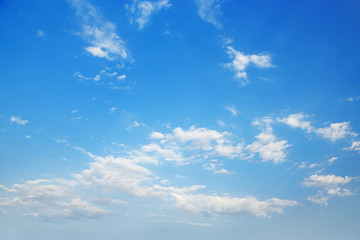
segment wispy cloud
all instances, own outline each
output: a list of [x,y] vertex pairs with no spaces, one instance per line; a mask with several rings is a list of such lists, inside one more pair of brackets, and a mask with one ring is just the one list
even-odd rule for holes
[[345,150],[352,150],[360,152],[360,141],[353,141],[351,144],[352,145],[343,149]]
[[127,8],[131,15],[130,22],[134,22],[138,25],[138,29],[141,30],[147,25],[153,15],[163,9],[169,8],[171,5],[169,0],[147,1],[145,1],[133,0],[133,2],[130,6],[126,5]]
[[116,32],[116,25],[111,22],[103,20],[102,16],[94,6],[85,0],[69,0],[73,7],[75,8],[77,16],[81,19],[81,30],[79,34],[90,46],[88,46],[84,49],[94,56],[107,59],[111,61],[119,58],[122,59],[130,59],[128,52],[126,48],[125,43]]
[[232,61],[229,63],[224,64],[224,66],[234,72],[235,72],[235,79],[237,79],[242,85],[246,85],[249,84],[249,79],[248,81],[246,69],[249,65],[253,65],[256,67],[263,68],[267,68],[272,67],[271,58],[269,55],[265,54],[258,54],[260,55],[252,54],[253,55],[246,54],[236,50],[231,46],[226,46],[227,51],[226,51],[229,57]]
[[212,24],[217,28],[221,28],[222,26],[218,19],[218,18],[221,14],[220,7],[220,0],[195,0],[195,2],[198,8],[198,13],[199,15],[203,20],[208,22]]
[[22,117],[20,116],[11,116],[10,119],[11,122],[21,125],[25,125],[30,121],[22,119]]
[[235,106],[226,106],[225,109],[229,111],[234,117],[237,117],[238,113],[239,113]]
[[39,37],[45,37],[45,33],[41,30],[37,30],[36,35]]

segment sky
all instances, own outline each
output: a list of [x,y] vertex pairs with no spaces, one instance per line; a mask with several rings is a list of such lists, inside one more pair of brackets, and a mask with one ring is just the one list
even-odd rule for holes
[[0,0],[0,235],[7,240],[51,240],[186,239],[355,240],[360,238],[360,86],[359,82],[360,68],[360,1],[306,0],[302,1],[266,0],[62,0],[52,1]]

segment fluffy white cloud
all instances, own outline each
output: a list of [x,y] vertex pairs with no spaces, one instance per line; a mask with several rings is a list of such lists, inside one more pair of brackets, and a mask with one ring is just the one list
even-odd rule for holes
[[178,127],[173,130],[173,134],[170,138],[174,140],[179,141],[183,143],[190,143],[194,148],[198,148],[204,150],[209,150],[213,149],[214,145],[214,144],[218,144],[224,142],[224,137],[230,134],[226,132],[219,133],[218,131],[205,128],[197,128],[193,126],[188,130],[183,130],[182,128]]
[[357,134],[351,132],[350,130],[350,126],[349,122],[344,122],[340,123],[331,123],[329,127],[321,128],[317,129],[316,132],[318,134],[324,138],[328,139],[334,142],[347,136],[348,135],[356,136]]
[[253,153],[258,153],[263,162],[269,161],[273,161],[275,163],[281,163],[285,161],[286,156],[285,149],[291,146],[292,145],[288,144],[286,140],[278,141],[277,142],[275,136],[271,133],[267,133],[263,132],[261,133],[255,137],[258,141],[255,141],[249,145],[246,146],[246,149]]
[[30,121],[22,119],[20,116],[11,116],[10,121],[17,124],[21,125],[25,125]]
[[270,161],[276,163],[280,163],[285,161],[286,156],[285,149],[291,146],[286,140],[277,141],[273,133],[273,130],[270,124],[273,123],[273,120],[267,117],[260,119],[256,119],[253,123],[253,125],[262,129],[262,132],[255,137],[257,140],[250,144],[245,147],[246,151],[247,149],[251,154],[258,153],[263,162]]
[[217,18],[221,14],[219,0],[195,0],[195,2],[198,8],[198,13],[201,18],[206,21],[212,24],[217,28],[219,28],[222,26],[221,25]]
[[150,20],[153,14],[163,9],[169,8],[171,5],[169,0],[148,1],[144,1],[134,0],[131,6],[126,5],[128,9],[132,16],[131,21],[132,23],[135,19],[135,21],[138,25],[139,30],[142,30],[147,24]]
[[347,177],[343,177],[332,175],[321,175],[315,174],[305,179],[305,180],[303,183],[304,186],[309,187],[326,187],[326,188],[335,186],[339,185],[343,185],[349,183],[353,178],[346,176]]
[[150,136],[151,139],[163,139],[165,137],[162,133],[158,132],[152,132]]
[[93,47],[87,47],[86,50],[94,56],[102,58],[105,58],[110,59],[109,54],[108,56],[108,52],[103,51],[102,48],[98,47],[97,47],[91,46]]
[[232,59],[232,62],[225,64],[224,66],[235,72],[235,78],[239,80],[242,85],[247,85],[249,82],[247,78],[247,74],[246,71],[245,71],[248,65],[252,64],[257,67],[262,68],[267,68],[272,67],[271,61],[271,57],[268,55],[262,54],[264,55],[248,55],[236,50],[232,47],[231,46],[227,46],[227,55],[228,53],[230,59]]
[[94,6],[84,0],[70,0],[71,4],[75,9],[77,15],[81,18],[82,30],[80,34],[90,45],[85,49],[95,57],[105,58],[109,60],[114,60],[118,58],[125,59],[129,59],[129,55],[124,42],[116,33],[116,24],[103,20],[101,16]]
[[[233,144],[228,138],[231,134],[225,131],[221,132],[212,129],[202,128],[196,128],[194,125],[187,130],[178,127],[174,129],[172,134],[164,134],[157,132],[153,132],[150,137],[151,139],[160,140],[160,144],[162,149],[171,150],[178,153],[178,156],[182,155],[182,160],[187,161],[191,160],[195,158],[206,158],[209,156],[222,156],[227,157],[232,159],[243,156],[243,144],[241,143]],[[184,156],[189,155],[188,158]],[[179,157],[177,161],[181,160]]]
[[296,201],[288,200],[283,200],[276,198],[269,199],[264,201],[260,201],[253,197],[249,197],[241,198],[210,195],[196,194],[171,194],[175,199],[177,208],[206,216],[231,215],[251,215],[263,217],[267,217],[270,212],[282,213],[284,212],[283,208],[286,207],[299,205]]
[[142,185],[155,179],[154,174],[145,168],[135,163],[129,159],[111,156],[102,157],[91,155],[95,162],[91,162],[88,169],[83,170],[81,174],[74,174],[75,178],[82,184],[89,187],[95,187],[106,191],[117,192],[123,192],[135,196],[141,197],[149,194],[147,188]]
[[302,184],[305,187],[314,187],[321,188],[316,195],[308,197],[308,200],[321,205],[327,205],[328,200],[333,196],[337,196],[342,197],[354,195],[354,194],[351,190],[340,187],[349,183],[356,178],[346,176],[344,177],[332,175],[322,175],[314,174],[304,180]]
[[99,190],[108,192],[123,193],[137,197],[166,197],[173,193],[184,193],[196,191],[205,187],[201,185],[193,185],[189,187],[178,188],[176,187],[165,187],[153,183],[156,181],[161,181],[157,176],[147,169],[139,164],[136,160],[140,160],[144,163],[143,159],[140,159],[133,155],[128,158],[116,157],[109,155],[105,157],[96,156],[87,152],[83,152],[95,160],[89,164],[89,168],[84,170],[79,174],[74,174],[74,177],[78,180],[80,184],[90,188],[96,188]]
[[287,117],[283,118],[278,118],[277,121],[288,125],[295,128],[300,128],[308,132],[312,132],[314,130],[312,126],[311,125],[310,121],[306,121],[303,119],[307,117],[308,116],[301,113],[295,113],[297,114],[292,114]]

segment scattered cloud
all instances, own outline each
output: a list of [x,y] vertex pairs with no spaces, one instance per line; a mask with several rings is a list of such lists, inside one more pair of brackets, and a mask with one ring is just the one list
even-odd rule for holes
[[229,111],[230,113],[231,111],[231,114],[235,117],[237,117],[238,113],[239,113],[235,106],[226,106],[225,109]]
[[33,138],[29,135],[25,135],[25,138],[30,139],[31,139]]
[[113,107],[111,108],[110,108],[109,112],[113,114],[113,112],[114,114],[117,109],[117,107]]
[[113,22],[104,21],[101,15],[93,5],[88,2],[84,0],[69,0],[72,5],[76,11],[77,16],[81,19],[82,30],[79,34],[90,46],[85,47],[86,51],[96,57],[103,58],[112,61],[118,59],[130,59],[128,51],[126,48],[125,43],[116,32],[116,26]]
[[127,127],[126,130],[132,130],[130,129],[135,128],[141,126],[145,126],[145,124],[144,123],[140,123],[137,121],[135,121]]
[[292,114],[287,117],[283,118],[277,118],[277,121],[281,123],[283,123],[295,128],[299,128],[308,132],[312,132],[314,129],[311,125],[310,121],[306,121],[303,119],[307,117],[308,116],[301,113],[295,113],[297,114]]
[[11,122],[21,125],[25,125],[30,121],[22,119],[22,117],[20,116],[11,116],[10,119]]
[[126,4],[126,6],[131,15],[130,22],[134,22],[138,25],[138,29],[141,30],[147,25],[153,15],[163,9],[165,9],[171,7],[170,0],[147,1],[134,0],[133,1],[133,2],[130,6]]
[[287,200],[283,200],[276,198],[269,199],[264,201],[260,201],[253,197],[248,197],[242,198],[222,196],[211,195],[197,194],[171,194],[175,199],[177,208],[183,210],[207,216],[232,215],[252,215],[262,217],[267,217],[270,212],[282,213],[284,212],[283,208],[298,205],[297,201]]
[[345,150],[352,150],[360,152],[360,141],[353,141],[351,144],[352,145],[343,149]]
[[338,161],[338,157],[333,157],[327,160],[327,161],[329,165],[333,164],[337,159]]
[[360,96],[355,96],[353,97],[349,97],[345,100],[349,102],[353,102],[359,100],[360,100]]
[[258,153],[263,162],[271,161],[277,164],[285,161],[286,157],[285,149],[291,146],[286,140],[277,141],[274,135],[272,127],[270,125],[273,121],[272,119],[265,117],[265,118],[254,120],[253,125],[261,128],[262,132],[256,136],[255,135],[256,141],[246,146],[246,149],[253,155],[254,153]]
[[306,131],[307,133],[313,132],[320,136],[333,142],[336,142],[337,140],[345,138],[346,136],[350,136],[354,137],[358,135],[357,133],[351,132],[350,123],[350,122],[331,123],[330,126],[322,128],[315,128],[312,126],[310,121],[303,120],[308,117],[308,116],[302,113],[295,113],[297,114],[292,114],[287,117],[281,118],[277,118],[277,122],[283,123],[294,128],[299,128]]
[[216,174],[229,174],[231,173],[227,170],[223,168],[220,168],[224,165],[221,163],[217,163],[217,161],[213,160],[215,161],[209,162],[211,163],[207,163],[201,166],[203,167],[203,168]]
[[203,20],[212,24],[217,28],[221,28],[222,26],[220,22],[219,23],[218,18],[221,14],[220,7],[220,2],[222,1],[216,0],[195,0],[195,4],[197,5],[198,9],[198,13],[199,15]]
[[349,122],[343,122],[341,123],[331,123],[329,127],[322,128],[318,128],[316,131],[316,133],[324,138],[328,139],[333,142],[334,142],[345,137],[349,135],[354,136],[358,135],[357,134],[350,131],[350,126]]
[[227,53],[232,62],[224,64],[225,67],[235,72],[235,77],[243,86],[248,85],[249,81],[247,77],[246,68],[251,64],[255,66],[256,67],[263,68],[267,68],[272,67],[271,58],[270,56],[265,54],[258,55],[252,54],[254,55],[248,55],[236,50],[232,47],[227,45],[226,50],[227,48]]
[[305,187],[311,187],[322,188],[313,196],[308,196],[308,200],[321,205],[327,205],[330,198],[336,196],[342,197],[354,195],[354,192],[346,188],[342,188],[341,186],[346,185],[356,178],[346,176],[344,177],[332,175],[322,175],[314,174],[304,180],[302,184]]
[[[89,77],[85,76],[79,72],[75,72],[74,75],[74,76],[78,78],[79,81],[88,80],[96,82],[99,82],[104,79],[113,79],[115,76],[117,80],[118,79],[119,79],[118,73],[117,72],[113,72],[112,73],[111,68],[107,67],[106,68],[102,70],[93,77]],[[122,78],[123,81],[126,78]],[[124,75],[123,75],[119,77],[126,76]]]
[[120,80],[125,80],[126,79],[126,75],[124,74],[117,76],[117,79]]

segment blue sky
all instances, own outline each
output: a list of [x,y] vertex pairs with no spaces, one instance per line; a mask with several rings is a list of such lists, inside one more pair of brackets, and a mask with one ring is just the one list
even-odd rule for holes
[[0,232],[4,239],[16,240],[67,239],[237,239],[348,240],[359,239],[360,123],[359,45],[360,5],[358,1],[309,1],[159,0],[148,1],[136,0],[70,0],[46,1],[2,0],[0,4],[0,104]]

